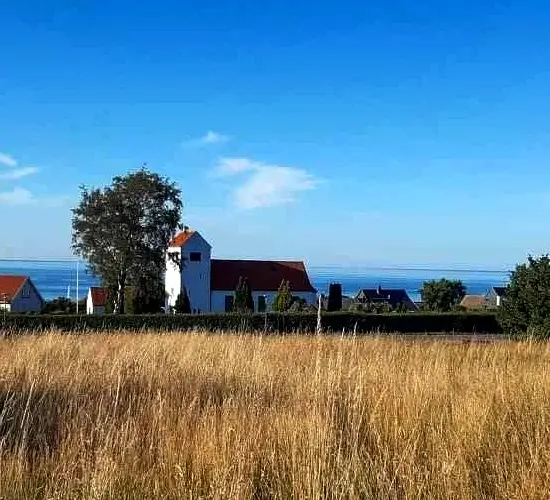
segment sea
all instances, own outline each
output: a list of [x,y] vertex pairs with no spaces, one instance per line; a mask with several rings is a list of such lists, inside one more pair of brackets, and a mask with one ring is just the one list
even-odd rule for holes
[[[491,286],[505,286],[509,279],[509,272],[501,270],[465,269],[444,269],[360,266],[356,267],[308,267],[308,273],[313,286],[321,293],[328,293],[330,283],[341,283],[344,295],[355,296],[360,289],[377,287],[405,289],[413,301],[420,301],[420,290],[424,281],[434,279],[445,278],[453,280],[462,280],[469,294],[484,294]],[[85,298],[89,287],[99,285],[99,279],[88,272],[85,263],[78,261],[0,259],[0,274],[13,274],[29,276],[45,300],[61,297],[67,297],[73,300]]]

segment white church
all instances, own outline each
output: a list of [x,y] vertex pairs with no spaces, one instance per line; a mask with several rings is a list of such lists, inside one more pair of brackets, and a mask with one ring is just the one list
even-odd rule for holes
[[315,304],[317,292],[310,282],[304,263],[300,261],[219,260],[211,258],[211,245],[197,232],[186,227],[170,241],[166,257],[165,289],[166,293],[166,310],[168,311],[174,306],[180,292],[185,286],[190,300],[192,312],[198,313],[207,312],[225,312],[232,311],[235,290],[240,277],[247,278],[250,284],[256,312],[262,312],[270,309],[282,281],[289,280],[293,296],[305,299],[308,304]]

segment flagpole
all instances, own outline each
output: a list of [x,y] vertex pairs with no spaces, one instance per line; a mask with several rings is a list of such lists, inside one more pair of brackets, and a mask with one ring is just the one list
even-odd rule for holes
[[77,259],[76,266],[76,314],[78,314],[79,310],[79,270],[78,261]]

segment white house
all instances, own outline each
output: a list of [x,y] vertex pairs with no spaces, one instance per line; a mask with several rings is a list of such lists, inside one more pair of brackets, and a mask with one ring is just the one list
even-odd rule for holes
[[488,303],[497,307],[501,307],[502,301],[506,294],[506,287],[495,286],[490,288],[486,295],[486,299]]
[[106,293],[106,289],[102,287],[90,287],[88,291],[86,303],[86,310],[87,314],[105,314],[106,299],[107,295]]
[[186,287],[193,312],[223,312],[232,310],[235,290],[240,277],[247,278],[251,287],[256,311],[263,311],[270,308],[280,285],[283,280],[289,280],[293,296],[305,299],[307,303],[314,304],[316,300],[316,292],[309,279],[304,263],[300,261],[221,260],[211,258],[211,245],[197,232],[186,228],[170,241],[166,257],[165,289],[167,297],[167,312],[174,306],[177,298],[182,289]]
[[40,312],[44,305],[44,301],[40,294],[31,280],[28,276],[6,275],[0,275],[0,310],[5,310],[9,312],[23,313],[26,312]]

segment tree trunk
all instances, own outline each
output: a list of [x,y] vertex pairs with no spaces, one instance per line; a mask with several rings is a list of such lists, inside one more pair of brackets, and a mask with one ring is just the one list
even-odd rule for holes
[[114,303],[113,314],[124,314],[125,286],[126,276],[125,272],[118,275],[117,284],[117,294]]

